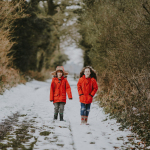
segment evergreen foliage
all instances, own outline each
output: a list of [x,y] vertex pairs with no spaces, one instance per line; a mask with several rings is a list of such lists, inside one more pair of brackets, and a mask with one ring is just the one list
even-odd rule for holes
[[[12,39],[15,43],[12,48],[13,52],[14,59],[14,63],[21,71],[25,72],[29,70],[37,71],[40,72],[43,68],[48,69],[50,68],[50,61],[52,53],[55,51],[59,44],[59,38],[54,28],[54,23],[53,19],[49,16],[45,17],[38,17],[36,13],[40,13],[40,11],[36,5],[39,4],[31,1],[29,4],[25,2],[21,8],[26,10],[25,12],[27,16],[28,17],[16,19],[11,29],[12,33]],[[35,5],[34,6],[34,7],[31,6]]]
[[67,60],[69,60],[67,55],[65,54],[58,53],[54,58],[53,62],[52,67],[56,68],[58,66],[63,66],[63,63],[66,63]]
[[[30,0],[29,2],[22,0],[17,0],[5,1],[1,0],[0,3],[0,49],[1,47],[0,54],[0,61],[1,65],[0,74],[0,94],[6,89],[16,85],[21,82],[24,83],[26,82],[24,76],[26,76],[28,80],[30,77],[38,80],[42,80],[46,79],[50,77],[50,73],[54,68],[53,63],[61,65],[69,59],[63,53],[60,49],[60,37],[65,31],[61,32],[60,28],[64,22],[62,17],[65,17],[64,12],[65,9],[68,4],[67,0],[66,3],[62,2],[62,4],[57,5],[51,0],[44,1],[34,0]],[[52,58],[55,57],[54,52],[59,51],[59,58]],[[51,61],[56,59],[56,62]],[[57,8],[61,8],[61,10]]]

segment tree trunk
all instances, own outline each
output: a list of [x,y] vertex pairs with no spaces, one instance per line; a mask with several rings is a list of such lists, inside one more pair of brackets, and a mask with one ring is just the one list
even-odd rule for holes
[[55,6],[53,2],[53,0],[47,0],[48,6],[48,14],[50,15],[54,15],[56,13],[55,10]]

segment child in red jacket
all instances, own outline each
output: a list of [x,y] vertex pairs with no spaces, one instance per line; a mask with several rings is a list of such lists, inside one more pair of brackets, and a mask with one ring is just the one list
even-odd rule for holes
[[54,120],[57,120],[58,115],[58,111],[60,115],[60,121],[64,121],[63,118],[64,106],[66,103],[66,92],[68,96],[68,97],[71,101],[72,97],[72,95],[70,86],[66,78],[66,77],[63,76],[68,75],[68,73],[64,71],[64,70],[63,66],[59,66],[55,69],[57,70],[51,73],[54,76],[51,83],[50,92],[50,101],[53,102],[54,106]]
[[83,69],[80,73],[80,78],[77,84],[78,94],[79,92],[79,97],[81,104],[81,124],[87,124],[88,117],[90,109],[90,106],[92,102],[93,98],[93,97],[97,91],[98,90],[98,86],[96,81],[97,79],[96,73],[94,69],[91,68],[93,67],[88,66],[84,68]]

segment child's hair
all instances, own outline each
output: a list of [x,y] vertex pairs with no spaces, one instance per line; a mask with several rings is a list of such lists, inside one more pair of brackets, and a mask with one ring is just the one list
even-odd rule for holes
[[56,71],[56,75],[57,77],[57,72],[59,71],[61,71],[62,72],[62,76],[64,76],[64,72],[62,70],[58,70],[58,71]]
[[85,67],[84,67],[80,73],[80,79],[84,74],[85,69],[88,69],[86,68],[90,69],[91,74],[90,75],[91,78],[95,78],[97,82],[97,77],[96,72],[91,66],[87,66]]
[[61,71],[62,72],[62,76],[67,77],[65,76],[64,76],[64,72],[60,70],[58,70],[57,72],[56,70],[56,75],[52,76],[55,78],[58,77],[57,74],[58,71]]

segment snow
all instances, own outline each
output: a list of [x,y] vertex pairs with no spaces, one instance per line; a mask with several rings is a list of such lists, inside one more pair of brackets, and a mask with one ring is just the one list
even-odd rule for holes
[[[75,15],[76,16],[67,21],[63,20],[66,22],[64,23],[63,24],[63,28],[69,28],[67,27],[72,26],[72,29],[70,30],[70,34],[74,34],[72,38],[70,35],[66,36],[66,40],[61,40],[65,37],[64,36],[60,37],[61,41],[60,44],[60,48],[65,51],[63,52],[67,55],[68,55],[69,60],[68,60],[64,66],[64,69],[70,73],[71,74],[75,74],[79,75],[79,74],[83,67],[83,50],[77,46],[76,42],[78,41],[80,36],[75,26],[74,28],[73,25],[77,23],[77,18],[79,18]],[[77,5],[70,5],[72,6],[67,6],[65,11],[67,12],[65,12],[63,13],[67,16],[70,14],[67,11],[78,9],[82,8],[81,6]],[[76,2],[81,2],[77,0]],[[74,40],[75,39],[77,40]]]
[[76,64],[78,64],[82,66],[83,66],[83,54],[82,49],[78,48],[77,48],[75,44],[72,44],[72,45],[65,48],[65,54],[67,54],[68,55],[70,60],[68,61],[67,62],[67,63],[71,63],[72,62]]
[[[22,124],[24,120],[33,126],[29,129],[35,128],[35,133],[28,132],[33,135],[32,136],[37,138],[37,142],[34,145],[34,149],[40,149],[75,150],[73,149],[80,150],[91,150],[104,149],[113,150],[115,146],[120,148],[124,145],[127,140],[127,135],[133,134],[129,130],[121,131],[118,129],[120,125],[115,119],[109,119],[109,116],[104,113],[102,108],[98,107],[98,102],[93,102],[91,106],[91,110],[88,121],[90,125],[80,125],[80,104],[77,89],[77,80],[74,80],[72,76],[68,76],[68,80],[72,88],[73,100],[67,100],[65,107],[64,118],[67,122],[60,122],[59,119],[53,123],[54,106],[49,100],[49,94],[51,79],[44,82],[40,82],[35,80],[27,83],[26,85],[20,85],[11,89],[6,91],[3,95],[0,96],[0,122],[5,119],[12,114],[18,112],[21,114],[25,114],[24,117],[19,117],[19,120],[17,124]],[[48,131],[51,133],[47,136],[41,136],[40,133],[44,131]],[[34,141],[34,138],[31,138],[30,141],[24,144],[27,148],[28,144]],[[123,136],[123,140],[118,140],[116,139]],[[16,131],[17,126],[13,127]],[[129,143],[127,146],[132,147]],[[103,121],[106,119],[107,117],[107,121]],[[2,142],[6,142],[6,140]]]
[[[72,20],[70,20],[66,23],[63,23],[63,26],[71,26],[76,23],[77,19],[78,18],[72,18]],[[66,15],[67,17],[67,14]]]
[[70,5],[72,6],[67,6],[66,9],[81,9],[83,7],[76,5]]
[[74,74],[74,73],[78,75],[79,75],[79,74],[83,67],[83,54],[82,49],[77,47],[75,43],[73,43],[69,46],[64,42],[59,45],[66,51],[63,52],[67,55],[68,55],[69,60],[68,60],[64,66],[64,69],[70,73],[70,74]]
[[[51,79],[47,80],[46,82],[42,82],[34,80],[29,82],[25,84],[22,84],[5,91],[4,95],[0,95],[0,123],[4,122],[8,117],[18,112],[20,115],[16,124],[13,124],[13,128],[14,130],[10,132],[11,138],[18,139],[14,133],[21,125],[25,125],[29,126],[29,131],[27,136],[31,136],[28,142],[22,143],[26,148],[29,148],[31,143],[35,141],[33,149],[40,149],[38,150],[46,149],[53,150],[51,149],[60,150],[98,150],[107,149],[105,150],[123,149],[121,148],[128,149],[134,147],[128,141],[127,136],[135,135],[128,130],[121,131],[119,130],[120,124],[116,123],[116,119],[109,119],[109,115],[105,114],[102,108],[99,107],[98,102],[92,102],[91,109],[88,121],[90,125],[80,125],[80,105],[77,88],[77,81],[79,80],[74,80],[73,76],[68,76],[68,80],[71,86],[73,96],[73,100],[67,100],[65,107],[64,118],[66,122],[59,121],[59,117],[57,121],[53,121],[54,109],[53,103],[49,102],[49,93],[50,89]],[[73,74],[74,73],[79,73],[83,66],[83,54],[82,49],[78,48],[75,43],[69,46],[65,43],[60,43],[60,46],[63,47],[65,54],[67,54],[70,60],[64,66],[65,70],[69,71]],[[80,8],[79,6],[70,6],[66,9],[73,9]],[[44,136],[39,134],[45,131],[50,134]],[[0,141],[0,143],[8,143],[7,139]],[[76,19],[71,22],[67,22],[70,24],[75,23]],[[139,141],[134,139],[134,143]],[[65,13],[66,17],[68,14],[66,11]],[[12,149],[10,146],[6,149]],[[120,138],[122,140],[117,140]],[[37,139],[37,141],[34,140]]]

